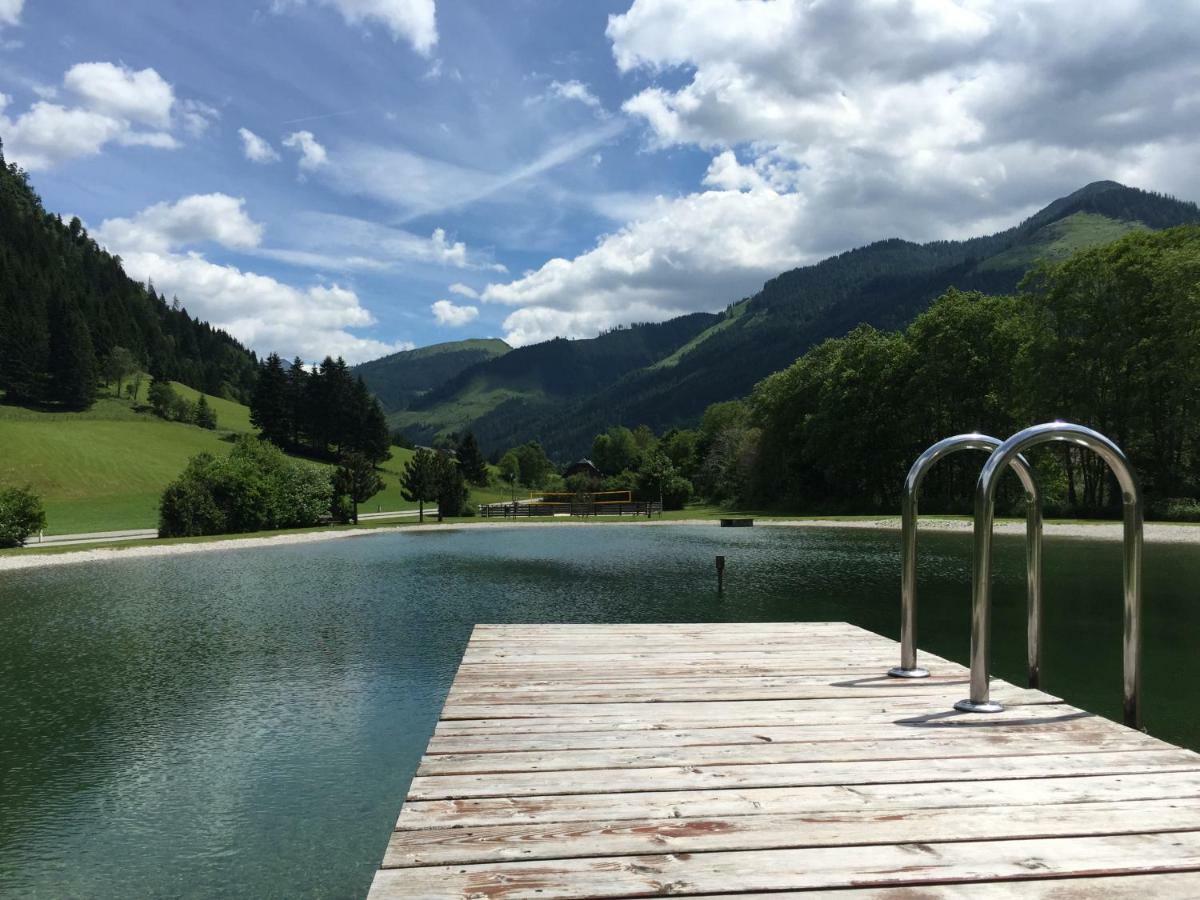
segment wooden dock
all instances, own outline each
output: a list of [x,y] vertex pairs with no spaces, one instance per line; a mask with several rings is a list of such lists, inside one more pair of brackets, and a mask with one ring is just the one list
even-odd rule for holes
[[1200,757],[1032,690],[996,681],[992,693],[1008,710],[994,715],[955,713],[950,706],[967,694],[967,669],[927,653],[920,658],[935,674],[927,680],[889,679],[883,673],[899,659],[896,642],[844,623],[665,625],[481,625],[476,628],[370,891],[370,898],[455,897],[497,900],[787,893],[783,896],[859,898],[1200,898]]

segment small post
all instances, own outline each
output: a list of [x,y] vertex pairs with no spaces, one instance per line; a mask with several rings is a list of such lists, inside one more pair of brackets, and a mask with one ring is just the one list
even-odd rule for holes
[[723,584],[725,565],[725,556],[719,555],[715,558],[718,581],[718,593],[723,593]]

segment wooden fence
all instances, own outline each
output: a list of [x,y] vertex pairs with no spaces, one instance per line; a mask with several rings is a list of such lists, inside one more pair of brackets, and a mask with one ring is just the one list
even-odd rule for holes
[[650,517],[663,511],[658,501],[556,502],[524,501],[520,502],[481,504],[478,510],[483,518],[524,518],[566,516],[587,517],[600,516]]

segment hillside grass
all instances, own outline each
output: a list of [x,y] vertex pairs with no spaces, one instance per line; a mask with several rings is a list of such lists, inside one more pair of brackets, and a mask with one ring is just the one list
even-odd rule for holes
[[[240,434],[254,433],[248,407],[226,399],[205,395],[218,417],[218,429],[212,432],[193,425],[161,420],[141,404],[104,395],[86,412],[44,411],[0,404],[0,486],[29,486],[42,498],[47,514],[47,534],[68,534],[158,527],[158,503],[165,487],[181,473],[191,458],[200,453],[227,454]],[[403,499],[400,490],[402,471],[415,452],[393,445],[391,458],[379,466],[385,489],[360,506],[360,512],[390,512],[414,509],[418,505]],[[508,499],[508,487],[471,488],[470,505]],[[178,394],[195,403],[201,393],[180,383],[171,383]],[[144,402],[150,379],[144,379],[138,397]]]
[[651,370],[670,368],[676,366],[686,354],[694,350],[706,341],[733,325],[746,311],[750,300],[743,300],[730,306],[725,317],[713,325],[701,332],[669,355],[647,367]]
[[980,270],[1027,269],[1040,261],[1054,262],[1065,259],[1080,251],[1113,242],[1133,231],[1145,230],[1146,226],[1139,222],[1119,221],[1094,213],[1078,212],[1050,224],[1037,231],[1030,242],[995,255],[979,264]]
[[546,395],[539,389],[496,387],[486,384],[483,379],[475,379],[452,399],[427,410],[403,410],[389,414],[387,420],[390,427],[399,429],[414,428],[431,428],[437,437],[442,437],[465,429],[474,421],[491,412],[506,402],[513,399],[540,400]]
[[[228,453],[238,435],[253,432],[247,406],[206,394],[218,417],[218,429],[212,432],[193,425],[161,420],[138,404],[104,395],[86,412],[44,411],[0,404],[0,485],[28,485],[41,497],[47,513],[47,535],[157,527],[159,499],[166,486],[180,474],[193,456],[205,452],[220,456]],[[381,467],[386,489],[362,507],[362,511],[398,511],[416,507],[401,497],[399,487],[400,471],[413,452],[393,446],[392,457]],[[177,382],[173,387],[181,395],[194,402],[201,394]],[[140,393],[144,399],[149,380],[145,380]]]

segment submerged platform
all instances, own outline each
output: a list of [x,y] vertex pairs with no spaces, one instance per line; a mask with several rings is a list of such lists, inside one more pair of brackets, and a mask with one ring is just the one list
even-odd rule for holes
[[1200,898],[1200,757],[1038,692],[995,681],[992,693],[1008,710],[989,716],[953,712],[952,704],[967,694],[966,668],[922,652],[933,677],[915,682],[883,675],[900,658],[897,642],[844,623],[665,625],[483,625],[476,627],[373,884],[370,900],[401,897],[610,898],[780,892],[841,898]]

